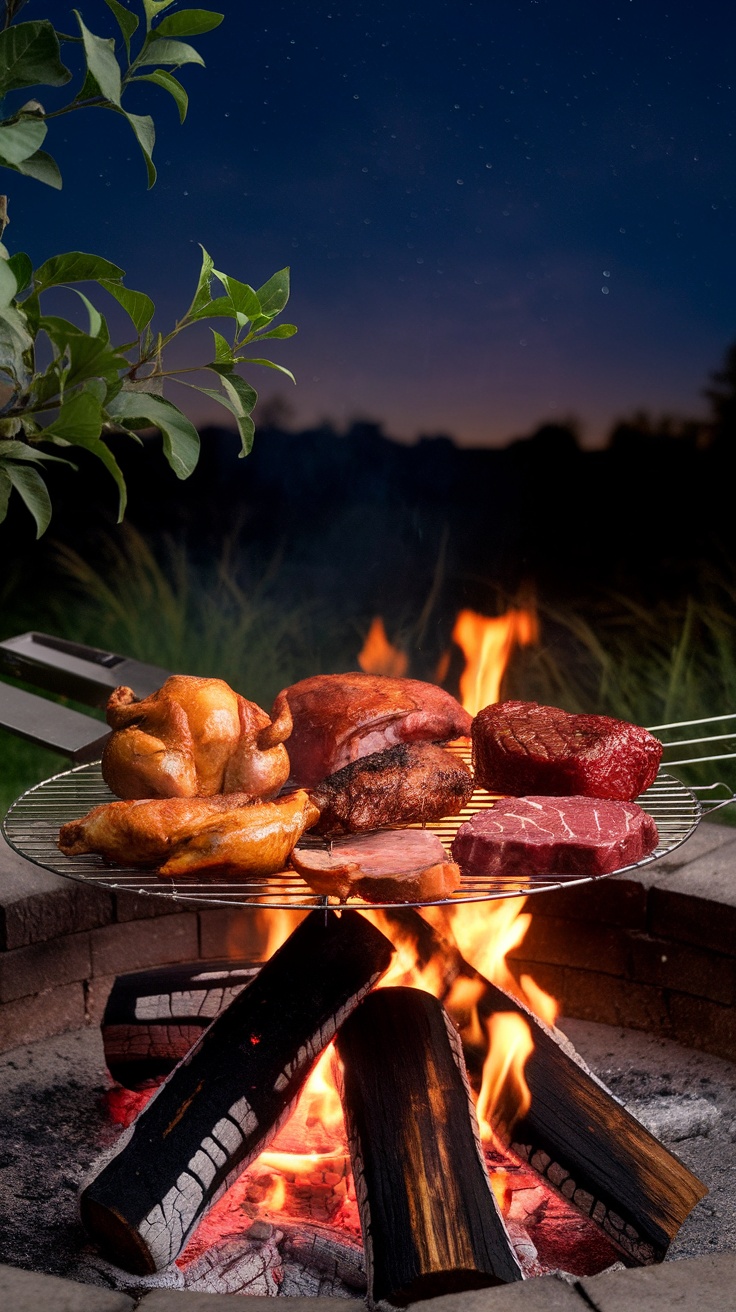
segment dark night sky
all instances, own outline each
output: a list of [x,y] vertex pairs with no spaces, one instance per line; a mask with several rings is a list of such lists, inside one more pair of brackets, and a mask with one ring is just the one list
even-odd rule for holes
[[[192,103],[183,129],[165,92],[151,87],[128,106],[157,118],[159,183],[147,194],[142,160],[122,118],[91,110],[53,122],[46,145],[62,166],[66,189],[58,194],[20,177],[10,185],[9,249],[27,249],[36,263],[61,249],[92,249],[125,267],[129,284],[155,296],[162,327],[188,304],[203,242],[220,268],[256,286],[284,263],[292,267],[293,295],[287,316],[300,327],[300,336],[273,349],[297,373],[298,389],[259,369],[251,377],[266,395],[281,392],[294,407],[293,423],[371,416],[401,438],[444,431],[466,444],[500,443],[552,417],[578,416],[587,443],[601,441],[610,422],[642,405],[657,413],[702,414],[701,390],[736,334],[734,307],[734,8],[724,0],[596,0],[456,0],[333,2],[248,4],[224,0],[225,23],[196,42],[208,65],[182,70]],[[79,0],[83,19],[100,36],[115,30],[103,0]],[[73,31],[66,5],[29,0],[23,18],[49,17]],[[197,408],[183,388],[169,392],[196,419],[223,419],[225,411]]]

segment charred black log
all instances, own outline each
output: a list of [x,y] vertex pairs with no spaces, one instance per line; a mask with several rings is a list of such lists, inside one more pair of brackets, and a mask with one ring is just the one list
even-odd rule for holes
[[342,1022],[391,963],[392,949],[387,939],[355,912],[314,912],[307,917],[252,981],[213,1022],[124,1135],[113,1157],[104,1162],[81,1196],[81,1217],[88,1232],[112,1263],[143,1275],[162,1268],[174,1261],[200,1217],[260,1152],[288,1115],[314,1062]]
[[262,962],[228,960],[166,966],[119,976],[109,996],[101,1025],[101,1031],[106,1063],[111,1076],[126,1088],[139,1089],[164,1078],[186,1054],[209,1024],[259,972]]
[[[474,980],[482,987],[477,1009],[482,1020],[502,1011],[520,1015],[529,1027],[535,1047],[523,1070],[531,1095],[531,1107],[520,1120],[516,1115],[518,1107],[507,1099],[495,1110],[494,1131],[544,1179],[603,1229],[629,1265],[645,1265],[661,1260],[691,1209],[709,1190],[676,1156],[645,1129],[586,1067],[567,1040],[531,1013],[522,1003],[480,975],[443,936],[412,909],[386,912],[387,919],[404,932],[416,929],[422,959],[441,951],[446,964],[446,998],[458,976]],[[473,1072],[473,1053],[468,1053],[468,1064]]]
[[398,1305],[447,1293],[521,1280],[522,1275],[492,1192],[485,1165],[458,1035],[439,1002],[428,994],[411,988],[379,989],[359,1007],[340,1029],[336,1046],[343,1065],[342,1092],[366,1254],[369,1301],[387,1300]]

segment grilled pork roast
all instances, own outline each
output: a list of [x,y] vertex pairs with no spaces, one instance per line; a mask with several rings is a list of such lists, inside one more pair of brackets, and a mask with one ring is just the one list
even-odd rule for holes
[[140,701],[129,687],[116,687],[107,703],[107,719],[113,730],[103,750],[102,771],[106,783],[120,798],[192,797],[245,791],[255,797],[274,798],[289,777],[289,761],[284,744],[291,730],[291,716],[283,698],[277,698],[271,715],[236,693],[222,680],[177,675],[169,677],[160,689]]
[[361,673],[312,676],[286,688],[279,696],[285,698],[294,721],[288,748],[293,782],[301,786],[311,787],[351,762],[400,743],[442,742],[470,734],[471,718],[451,695],[436,686],[415,679],[386,677]]
[[321,834],[360,833],[385,826],[434,821],[444,816],[457,814],[469,800],[474,784],[472,773],[463,761],[435,744],[400,744],[361,758],[329,776],[312,790],[310,795],[322,814],[312,831]]
[[654,782],[662,754],[662,744],[645,729],[604,715],[575,714],[533,702],[509,701],[487,706],[474,719],[472,729],[473,764],[477,783],[492,792],[517,796],[540,794],[563,796],[580,795],[624,801],[634,800]]
[[296,848],[291,855],[291,864],[317,894],[336,896],[343,900],[351,896],[359,896],[370,902],[418,902],[449,896],[460,884],[460,869],[448,856],[440,840],[425,830],[376,830],[368,834],[335,838],[329,849],[307,846]]
[[588,877],[605,874],[635,863],[651,853],[659,842],[655,821],[635,803],[614,801],[581,796],[528,796],[502,798],[489,809],[477,813],[460,827],[452,845],[452,855],[466,874],[507,876],[541,874]]

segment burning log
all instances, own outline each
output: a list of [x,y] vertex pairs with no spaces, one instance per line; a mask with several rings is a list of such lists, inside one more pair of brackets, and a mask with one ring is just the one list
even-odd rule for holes
[[445,965],[445,1000],[458,977],[473,981],[478,987],[477,1011],[482,1023],[503,1012],[521,1017],[528,1027],[534,1045],[523,1069],[531,1097],[530,1107],[520,1117],[515,1095],[506,1087],[493,1114],[493,1129],[500,1139],[581,1212],[598,1224],[631,1265],[648,1265],[663,1259],[671,1242],[695,1204],[708,1192],[704,1184],[638,1122],[587,1068],[563,1036],[546,1025],[515,998],[480,975],[443,936],[412,909],[385,912],[388,922],[416,935],[419,954],[424,961],[439,953]]
[[101,1030],[106,1063],[111,1076],[127,1089],[138,1089],[164,1078],[186,1054],[210,1023],[258,973],[263,963],[229,960],[173,965],[119,976],[115,981],[103,1015]]
[[81,1195],[81,1218],[88,1232],[112,1263],[138,1274],[153,1273],[174,1261],[200,1217],[255,1158],[286,1119],[315,1060],[341,1024],[390,964],[392,949],[387,939],[356,912],[314,912],[307,917],[252,981],[213,1022],[124,1135],[111,1158],[104,1161]]
[[342,1094],[365,1246],[369,1302],[384,1300],[400,1305],[441,1294],[521,1280],[522,1275],[488,1180],[458,1034],[441,1006],[430,994],[411,988],[379,989],[355,1011],[338,1032],[337,1049],[344,1067]]

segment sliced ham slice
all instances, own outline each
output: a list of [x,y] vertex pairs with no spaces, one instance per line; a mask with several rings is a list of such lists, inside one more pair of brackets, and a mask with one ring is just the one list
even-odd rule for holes
[[487,810],[478,813],[460,827],[452,845],[452,855],[467,875],[500,875],[556,874],[585,877],[607,874],[641,860],[655,849],[659,840],[655,821],[636,804],[578,796],[564,797],[530,796],[502,799]]
[[291,863],[315,892],[324,895],[334,895],[343,900],[351,896],[359,896],[370,902],[421,902],[449,896],[460,884],[459,867],[450,860],[440,840],[424,830],[400,830],[385,830],[334,839],[330,850],[310,847],[295,848],[291,855]]

